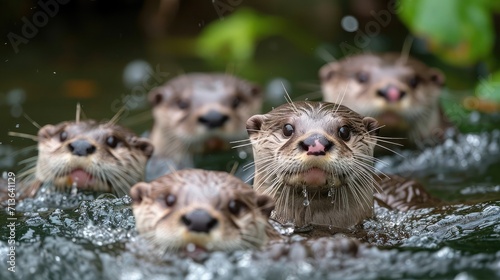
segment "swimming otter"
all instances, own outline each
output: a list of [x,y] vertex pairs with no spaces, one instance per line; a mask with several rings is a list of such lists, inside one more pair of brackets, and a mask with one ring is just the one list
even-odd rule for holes
[[263,115],[254,115],[247,122],[247,128],[253,148],[255,164],[254,188],[258,193],[272,196],[276,202],[275,217],[281,223],[292,222],[298,227],[314,224],[343,228],[354,226],[364,219],[372,215],[373,199],[375,184],[373,177],[373,152],[378,131],[378,122],[370,117],[363,117],[345,106],[323,102],[295,102],[282,105]]
[[249,82],[228,74],[215,74],[192,73],[179,76],[152,90],[149,94],[149,99],[153,107],[154,124],[150,137],[155,147],[154,155],[148,166],[148,174],[148,178],[152,179],[169,172],[167,167],[161,167],[162,162],[167,161],[175,168],[179,169],[193,167],[192,154],[209,153],[219,151],[229,150],[231,141],[246,138],[245,121],[252,115],[260,111],[262,100],[262,93],[259,87]]
[[260,248],[273,238],[278,236],[268,221],[270,214],[274,207],[272,199],[265,195],[259,195],[248,185],[239,179],[225,172],[194,169],[186,169],[167,174],[149,183],[142,182],[133,186],[130,192],[133,202],[133,211],[138,232],[163,252],[169,251],[190,250],[189,246],[206,251],[231,251],[239,249]]
[[442,90],[445,80],[443,73],[437,69],[429,67],[423,63],[411,57],[407,59],[396,53],[387,53],[379,55],[364,54],[347,57],[339,61],[326,64],[319,71],[323,96],[323,100],[329,102],[338,102],[365,116],[375,117],[383,128],[381,136],[386,136],[408,139],[405,141],[396,139],[391,141],[410,146],[434,145],[442,141],[444,131],[452,126],[443,113],[439,103],[439,96]]
[[93,120],[84,121],[68,121],[53,125],[46,125],[38,131],[38,155],[36,159],[36,166],[26,171],[20,185],[21,197],[33,197],[38,191],[42,185],[47,184],[54,187],[59,191],[67,191],[75,187],[80,190],[84,190],[100,192],[110,192],[120,195],[128,194],[130,186],[142,180],[144,176],[146,162],[153,152],[153,147],[148,139],[138,137],[132,132],[111,122],[99,123]]

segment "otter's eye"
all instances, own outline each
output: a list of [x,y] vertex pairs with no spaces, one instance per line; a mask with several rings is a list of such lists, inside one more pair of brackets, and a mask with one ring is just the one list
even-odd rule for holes
[[169,207],[171,207],[175,204],[176,200],[176,196],[172,194],[169,194],[165,199],[166,205]]
[[415,76],[411,78],[408,82],[409,86],[414,89],[419,85],[421,80],[420,79],[416,74]]
[[349,141],[351,136],[351,129],[347,126],[343,126],[339,128],[338,134],[341,139],[345,141]]
[[179,101],[178,99],[176,103],[178,107],[178,108],[183,109],[187,109],[190,105],[190,103],[189,102],[185,100],[179,99]]
[[233,109],[235,109],[240,105],[241,101],[242,100],[238,97],[235,97],[232,101],[231,105]]
[[365,72],[358,72],[356,75],[356,79],[359,83],[363,84],[368,82],[370,77],[369,78],[369,74]]
[[116,137],[112,136],[110,136],[106,138],[106,143],[109,147],[114,148],[118,145],[119,141]]
[[294,132],[294,128],[293,125],[289,124],[285,124],[283,128],[283,135],[287,137],[291,136]]
[[234,215],[239,215],[241,212],[245,207],[245,206],[241,201],[232,199],[232,200],[229,201],[228,206],[229,211]]
[[60,141],[63,142],[67,140],[68,134],[66,131],[62,131],[59,136]]

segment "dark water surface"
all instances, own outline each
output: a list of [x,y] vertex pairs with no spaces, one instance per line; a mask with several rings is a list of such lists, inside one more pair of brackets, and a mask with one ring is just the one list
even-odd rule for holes
[[[172,255],[158,257],[150,256],[146,246],[141,243],[134,228],[135,224],[128,197],[120,198],[104,195],[97,198],[80,194],[73,196],[55,195],[36,200],[28,199],[18,205],[15,215],[17,219],[15,233],[16,273],[7,271],[10,247],[7,241],[11,232],[6,226],[9,216],[5,211],[0,211],[0,279],[157,279],[174,278],[199,279],[500,279],[500,130],[490,129],[479,133],[465,133],[447,141],[443,145],[420,152],[402,152],[404,157],[394,155],[383,158],[387,165],[377,166],[381,171],[419,178],[433,194],[450,203],[448,207],[420,209],[403,213],[377,208],[374,217],[364,222],[362,227],[367,232],[368,242],[361,247],[357,256],[327,256],[323,258],[294,261],[286,257],[270,260],[266,252],[241,251],[229,254],[217,252],[211,254],[203,262]],[[5,59],[1,61],[0,90],[0,170],[19,172],[18,162],[33,155],[33,151],[23,149],[36,144],[32,140],[8,136],[9,131],[35,135],[38,129],[23,116],[24,112],[40,125],[74,119],[76,104],[80,102],[87,117],[100,120],[112,118],[127,96],[135,94],[121,122],[141,134],[152,126],[145,95],[135,92],[123,82],[123,72],[130,62],[138,59],[167,74],[162,79],[166,80],[181,71],[225,71],[224,67],[211,65],[194,58],[159,55],[147,44],[134,37],[121,37],[117,33],[115,38],[103,38],[103,43],[76,37],[57,44],[37,41],[29,42],[17,55],[4,48]],[[237,67],[235,73],[266,87],[276,88],[276,78],[285,79],[290,94],[298,99],[319,88],[303,87],[304,84],[317,84],[317,70],[325,62],[310,54],[304,54],[277,38],[264,41],[257,51],[257,59],[249,65]],[[265,110],[283,102],[279,88],[268,99]],[[481,116],[480,122],[499,128],[498,116]],[[462,121],[472,127],[477,126],[477,115],[469,114]],[[218,159],[223,162],[235,160],[232,156]],[[213,168],[206,161],[206,168]]]

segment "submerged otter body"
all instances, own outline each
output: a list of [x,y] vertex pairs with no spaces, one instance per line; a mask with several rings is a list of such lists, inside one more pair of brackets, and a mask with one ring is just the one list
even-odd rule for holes
[[[214,74],[192,73],[174,78],[165,84],[152,90],[149,94],[149,99],[153,106],[154,125],[150,137],[155,147],[155,151],[152,161],[156,161],[154,165],[161,165],[161,161],[168,160],[173,167],[180,169],[192,166],[191,158],[193,154],[208,153],[227,150],[231,148],[230,141],[246,139],[245,123],[248,118],[260,111],[262,100],[262,94],[259,87],[229,74]],[[163,174],[169,170],[159,170],[150,175],[151,179]]]
[[208,251],[231,251],[239,249],[260,248],[277,235],[268,221],[269,216],[274,207],[271,197],[259,195],[248,185],[239,179],[225,172],[190,169],[186,169],[167,174],[149,183],[137,183],[131,190],[131,196],[133,200],[133,210],[136,221],[136,228],[140,234],[162,252],[171,251],[189,250],[189,246]]
[[403,59],[400,54],[390,53],[377,55],[369,54],[356,55],[324,65],[319,71],[324,102],[338,102],[365,116],[375,117],[383,128],[380,135],[407,139],[407,141],[390,140],[411,146],[434,145],[442,141],[444,131],[452,126],[443,114],[439,104],[439,98],[445,79],[441,71],[429,67],[423,63],[413,58]]
[[41,128],[38,133],[38,155],[36,159],[36,166],[26,171],[26,176],[21,183],[21,197],[31,197],[35,195],[42,185],[54,186],[59,191],[68,191],[73,188],[81,190],[100,192],[110,192],[120,195],[128,194],[130,186],[144,179],[146,162],[153,152],[153,147],[148,139],[138,137],[132,132],[118,125],[110,123],[99,123],[92,120],[73,122],[65,122],[55,125],[47,125]]
[[247,128],[254,152],[255,166],[254,188],[259,193],[272,196],[276,203],[275,218],[282,223],[293,223],[298,227],[314,224],[345,228],[353,226],[373,214],[373,197],[375,182],[373,175],[373,151],[378,130],[377,121],[370,117],[363,117],[345,106],[324,102],[295,102],[280,106],[263,115],[255,115],[247,121]]

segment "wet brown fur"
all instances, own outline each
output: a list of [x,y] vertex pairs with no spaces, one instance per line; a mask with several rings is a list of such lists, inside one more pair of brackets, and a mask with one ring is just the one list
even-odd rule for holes
[[[133,208],[137,229],[140,234],[162,252],[183,250],[189,244],[211,251],[217,250],[224,251],[231,251],[239,249],[260,248],[270,240],[278,237],[273,227],[269,224],[268,219],[274,207],[271,197],[258,194],[248,185],[239,179],[225,172],[211,171],[192,169],[187,169],[174,172],[161,177],[149,183],[137,183],[131,190],[131,196],[133,200]],[[209,213],[217,222],[209,232],[198,232],[190,230],[183,221],[183,216],[195,210],[200,209]],[[238,206],[237,211],[229,205]]]
[[[149,99],[153,107],[154,125],[150,137],[155,147],[155,157],[164,157],[173,161],[175,165],[182,165],[187,155],[230,149],[230,141],[246,138],[245,121],[252,115],[260,111],[262,100],[262,93],[259,87],[249,82],[228,74],[217,74],[192,73],[179,76],[169,81],[165,84],[152,90],[149,94]],[[200,122],[200,118],[211,111],[215,111],[228,117],[227,121],[221,127],[209,128]]]
[[[354,226],[364,219],[371,216],[373,212],[373,194],[375,187],[373,176],[372,157],[378,130],[377,122],[372,117],[363,117],[345,106],[324,102],[295,102],[280,106],[263,115],[255,115],[247,121],[247,128],[253,148],[255,163],[254,189],[259,193],[272,196],[276,203],[275,218],[282,223],[292,222],[298,227],[314,224],[343,228]],[[322,156],[310,156],[298,147],[298,143],[313,133],[321,133],[333,143],[333,148]],[[311,168],[321,168],[326,175],[326,184],[318,186],[310,186],[303,182],[304,174]],[[340,138],[338,132],[341,126],[348,126],[351,132],[351,138],[347,141]],[[289,138],[283,134],[284,124],[293,124],[295,131]],[[303,206],[305,189],[307,193],[308,206]]]
[[[92,175],[95,180],[95,184],[86,187],[85,190],[101,192],[111,192],[121,196],[127,194],[131,185],[143,180],[146,161],[152,155],[153,147],[148,139],[138,137],[132,132],[118,125],[109,122],[100,124],[92,120],[75,122],[66,121],[56,125],[46,125],[40,129],[37,136],[38,140],[38,155],[35,160],[36,165],[21,174],[22,180],[20,189],[22,198],[33,197],[44,184],[53,185],[59,191],[68,191],[72,188],[68,173],[76,169],[81,169]],[[94,153],[84,156],[73,155],[68,146],[76,140],[86,140],[97,148]],[[109,137],[113,137],[116,142],[115,148],[108,145]],[[61,137],[63,131],[66,135],[65,139]]]
[[[404,138],[404,140],[392,140],[407,146],[435,145],[443,141],[443,132],[452,126],[443,113],[439,103],[439,99],[445,80],[443,73],[437,69],[429,67],[423,63],[411,57],[406,59],[397,53],[385,53],[380,55],[370,54],[364,54],[347,57],[339,61],[326,64],[319,71],[323,96],[323,100],[329,102],[338,102],[365,116],[375,117],[383,128],[381,132],[381,136]],[[390,85],[394,86],[406,94],[398,101],[389,102],[379,94],[378,91]]]

